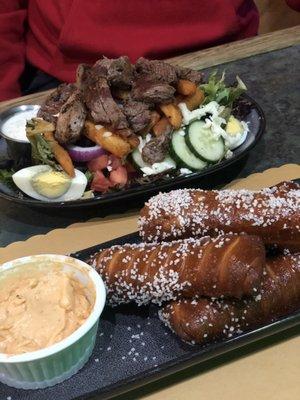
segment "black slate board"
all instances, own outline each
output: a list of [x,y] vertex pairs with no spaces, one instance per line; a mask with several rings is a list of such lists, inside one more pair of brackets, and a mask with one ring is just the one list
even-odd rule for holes
[[[300,323],[300,311],[276,322],[231,339],[205,346],[190,346],[183,343],[174,335],[157,319],[157,307],[137,307],[133,305],[114,309],[106,307],[100,321],[97,340],[93,354],[88,362],[79,373],[62,383],[48,389],[31,391],[19,390],[0,384],[0,400],[6,400],[9,396],[13,400],[86,399],[97,394],[99,399],[106,399],[171,374],[195,364],[200,363],[234,349],[287,329]],[[137,233],[133,233],[91,248],[77,252],[72,256],[85,260],[92,254],[101,248],[108,247],[114,244],[132,243],[140,241]]]

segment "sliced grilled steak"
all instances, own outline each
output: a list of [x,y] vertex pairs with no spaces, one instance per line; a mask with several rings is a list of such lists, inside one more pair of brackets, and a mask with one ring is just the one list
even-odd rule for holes
[[124,101],[122,109],[127,118],[129,125],[134,132],[139,132],[145,128],[150,124],[151,120],[151,113],[149,108],[149,104],[142,102],[131,100]]
[[203,78],[203,73],[199,71],[188,68],[186,68],[176,67],[176,69],[177,75],[179,79],[183,79],[191,81],[197,84],[201,83],[201,82]]
[[79,89],[83,90],[85,86],[89,81],[92,68],[90,65],[86,64],[79,64],[77,68],[76,75],[76,85]]
[[158,104],[171,102],[174,98],[175,88],[170,85],[166,83],[155,82],[149,81],[142,79],[138,79],[134,84],[132,92],[132,96],[134,100],[140,101],[152,104]]
[[175,67],[169,64],[162,61],[156,60],[151,61],[142,57],[137,60],[135,67],[135,74],[137,78],[142,78],[151,79],[152,81],[165,83],[172,84],[176,84],[177,80],[178,80]]
[[67,100],[69,97],[76,89],[75,85],[71,84],[63,83],[56,88],[45,100],[38,112],[37,117],[42,118],[47,121],[54,123],[56,122],[57,118],[55,115],[59,113],[62,106]]
[[128,124],[125,116],[117,104],[112,97],[111,92],[106,79],[104,78],[99,78],[95,70],[93,68],[93,72],[89,76],[87,83],[84,88],[83,92],[85,104],[89,110],[91,115],[95,122],[106,126],[110,126],[114,129],[121,129],[128,128]]
[[85,120],[87,112],[82,100],[82,94],[78,89],[72,93],[68,99],[61,108],[57,121],[56,126],[55,137],[59,143],[63,144],[70,143],[74,142],[79,139]]
[[113,98],[117,99],[118,100],[124,100],[122,101],[129,100],[131,97],[131,90],[127,89],[123,89],[112,87],[111,86],[111,91]]
[[128,57],[127,56],[123,56],[117,59],[109,59],[104,57],[103,59],[99,60],[95,63],[93,68],[97,71],[98,75],[103,78],[106,78],[109,84],[114,87],[125,89],[130,87],[132,83],[133,79],[133,68]]
[[159,136],[152,139],[147,143],[145,145],[142,150],[142,157],[145,162],[151,164],[157,163],[163,161],[167,154],[169,149],[170,141],[170,134],[163,134]]

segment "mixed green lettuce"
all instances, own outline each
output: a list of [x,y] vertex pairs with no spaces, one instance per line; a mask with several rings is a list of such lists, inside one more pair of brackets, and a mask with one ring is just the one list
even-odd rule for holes
[[212,101],[215,101],[220,104],[231,109],[234,103],[247,89],[247,88],[243,81],[236,75],[236,82],[235,86],[227,86],[225,83],[225,72],[222,73],[221,77],[218,77],[216,70],[209,77],[208,82],[199,86],[204,91],[205,95],[204,105]]
[[1,169],[0,172],[0,182],[6,185],[6,186],[10,186],[13,185],[12,175],[13,175],[15,171],[11,169]]
[[28,138],[31,144],[32,156],[32,158],[35,164],[43,164],[48,165],[54,168],[56,168],[57,164],[54,157],[53,153],[49,144],[45,139],[42,134],[38,133],[34,134],[29,137]]
[[42,132],[47,131],[54,131],[54,126],[53,124],[43,120],[33,118],[27,122],[26,127],[26,135],[31,145],[32,159],[35,164],[43,164],[48,165],[55,169],[60,170],[61,168],[57,163],[50,145],[44,137]]

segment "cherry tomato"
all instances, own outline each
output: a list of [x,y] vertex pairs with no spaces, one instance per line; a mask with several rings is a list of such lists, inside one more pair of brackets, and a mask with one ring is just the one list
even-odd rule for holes
[[107,166],[109,162],[109,156],[105,154],[98,157],[89,161],[87,165],[89,170],[89,171],[93,172],[100,171],[107,167]]
[[111,172],[109,178],[112,184],[115,185],[119,185],[123,186],[127,183],[128,177],[126,168],[123,166],[119,166],[119,167]]
[[93,175],[93,179],[91,184],[91,188],[93,191],[102,192],[102,193],[107,192],[109,188],[113,186],[109,179],[105,177],[102,171],[95,171]]

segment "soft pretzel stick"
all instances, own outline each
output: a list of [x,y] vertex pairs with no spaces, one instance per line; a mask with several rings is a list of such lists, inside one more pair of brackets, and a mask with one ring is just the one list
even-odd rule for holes
[[193,236],[198,237],[208,235],[213,236],[230,232],[237,233],[245,233],[260,236],[267,245],[276,245],[281,248],[288,248],[295,251],[300,250],[300,192],[298,184],[287,184],[285,188],[284,184],[256,192],[245,190],[233,190],[209,191],[194,189],[175,190],[168,193],[161,193],[151,198],[142,210],[139,221],[140,235],[144,241],[156,241],[171,240]]
[[300,254],[280,256],[268,261],[265,270],[261,290],[252,300],[234,301],[212,299],[190,299],[175,301],[168,304],[159,311],[160,318],[184,341],[194,343],[202,343],[219,338],[230,338],[235,335],[263,324],[269,323],[282,316],[300,309]]
[[101,251],[93,256],[89,262],[100,273],[106,284],[110,303],[115,304],[126,303],[133,301],[140,305],[152,302],[159,303],[184,296],[191,297],[198,295],[239,297],[252,294],[259,287],[265,262],[265,250],[262,242],[258,237],[243,235],[228,235],[215,238],[189,239],[157,244],[130,244],[115,246]]

